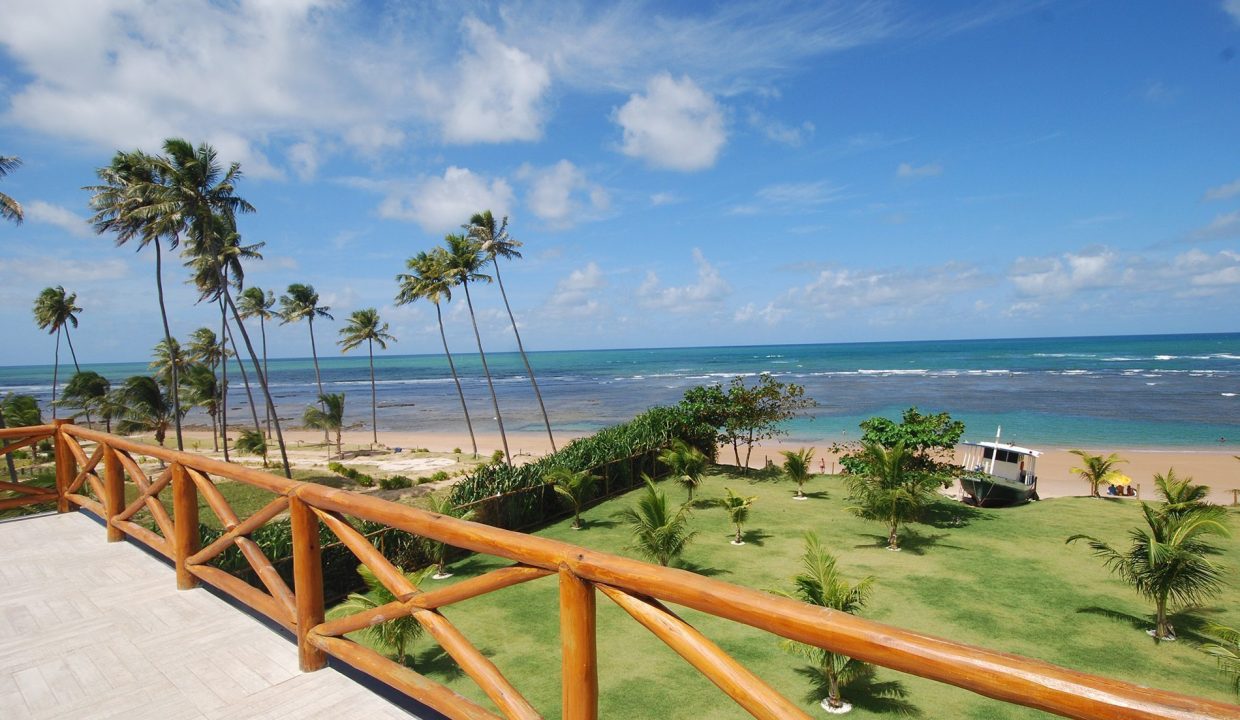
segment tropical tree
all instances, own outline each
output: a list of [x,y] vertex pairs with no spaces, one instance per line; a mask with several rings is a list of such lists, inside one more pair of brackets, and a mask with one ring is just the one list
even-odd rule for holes
[[100,415],[105,424],[105,431],[111,432],[111,421],[114,416],[107,400],[110,389],[110,382],[96,371],[77,371],[65,385],[59,404],[63,406],[75,407],[81,409],[82,413],[75,413],[74,417],[80,414],[89,416],[92,412]]
[[590,499],[597,481],[597,477],[587,470],[579,471],[573,471],[563,466],[553,468],[544,475],[544,481],[551,483],[554,490],[568,501],[573,509],[574,519],[571,527],[574,531],[582,529],[580,514],[583,505]]
[[70,349],[76,371],[80,371],[70,334],[70,327],[76,328],[79,322],[76,315],[83,309],[76,305],[76,294],[66,292],[63,286],[45,288],[37,297],[34,304],[34,315],[37,326],[41,329],[56,335],[52,397],[52,418],[56,418],[56,401],[58,374],[60,338],[63,330]]
[[[403,663],[407,660],[407,649],[421,636],[423,629],[419,622],[410,614],[402,613],[399,617],[368,627],[361,632],[372,645],[384,652],[395,655],[397,661]],[[377,608],[393,602],[398,598],[383,584],[367,566],[359,565],[358,572],[368,589],[363,593],[351,593],[344,602],[334,608],[327,614],[329,619],[341,618]],[[415,586],[421,585],[433,568],[429,567],[412,573],[405,573],[405,577]]]
[[446,253],[439,247],[433,253],[422,252],[407,260],[407,268],[412,272],[398,275],[399,290],[396,299],[396,305],[404,305],[423,299],[427,300],[435,306],[438,324],[445,353],[458,394],[470,437],[474,458],[478,458],[478,449],[462,387],[447,343],[440,303],[451,300],[452,283],[447,274]]
[[[319,396],[320,407],[308,406],[303,415],[303,423],[309,428],[324,430],[325,434],[329,431],[334,431],[336,436],[337,454],[342,456],[342,445],[341,434],[344,422],[344,406],[345,396],[344,393],[324,394]],[[330,444],[328,444],[328,457],[330,458]]]
[[1168,608],[1196,605],[1219,593],[1223,586],[1222,569],[1208,558],[1219,550],[1208,541],[1211,535],[1228,536],[1223,515],[1209,506],[1200,506],[1195,510],[1169,506],[1158,509],[1142,501],[1141,505],[1145,526],[1129,530],[1130,547],[1122,551],[1092,536],[1078,534],[1067,538],[1067,544],[1086,539],[1094,555],[1103,559],[1105,566],[1155,605],[1155,628],[1149,633],[1157,640],[1175,640],[1174,629],[1168,617]]
[[[101,184],[84,188],[92,193],[90,204],[94,213],[90,219],[97,234],[115,232],[115,244],[119,247],[134,239],[139,250],[153,244],[155,255],[155,270],[157,295],[164,332],[164,344],[175,354],[179,349],[171,335],[162,283],[162,239],[167,241],[170,251],[178,247],[182,223],[178,212],[169,200],[164,175],[156,158],[137,150],[129,152],[117,152],[109,165],[96,171]],[[171,397],[174,408],[173,417],[177,448],[184,450],[178,394],[173,392]],[[179,387],[179,362],[169,363],[169,387]]]
[[1154,474],[1156,492],[1165,504],[1159,511],[1164,514],[1183,515],[1192,514],[1211,515],[1219,519],[1223,518],[1227,512],[1222,508],[1208,503],[1209,486],[1193,484],[1191,477],[1178,477],[1173,468],[1166,474]]
[[[0,193],[0,216],[17,224],[21,224],[24,218],[22,206],[16,200],[4,193]],[[13,156],[0,156],[0,178],[3,178],[22,164],[21,158]]]
[[[237,304],[240,316],[243,320],[257,317],[260,322],[263,376],[269,378],[267,344],[265,332],[265,322],[276,316],[272,311],[276,301],[274,293],[255,286],[251,286],[244,289],[237,298]],[[267,436],[271,437],[271,411],[265,406],[264,410]]]
[[1094,455],[1079,449],[1069,451],[1082,458],[1083,467],[1071,468],[1071,472],[1079,475],[1089,484],[1091,497],[1100,498],[1099,488],[1102,483],[1107,481],[1108,477],[1117,471],[1117,465],[1125,461],[1113,452],[1109,456]]
[[268,464],[267,452],[268,450],[266,439],[261,431],[257,430],[243,429],[236,443],[236,449],[240,452],[262,456],[263,466],[267,468]]
[[134,376],[127,379],[119,391],[118,397],[124,408],[118,427],[119,432],[126,434],[152,432],[158,445],[163,446],[168,429],[174,424],[175,409],[170,397],[176,394],[166,392],[154,378],[149,376]]
[[[191,403],[208,410],[212,423],[214,450],[219,452],[219,435],[227,433],[219,431],[218,422],[220,413],[226,401],[223,391],[224,382],[220,380],[217,374],[217,368],[228,353],[226,346],[221,343],[213,330],[203,326],[192,333],[185,354],[188,361],[198,364],[196,369],[187,370],[182,380],[182,387],[187,388],[193,396]],[[201,392],[208,389],[214,394],[209,401]],[[203,376],[204,370],[211,374],[210,383]],[[192,379],[188,377],[191,371],[198,377]]]
[[802,449],[798,451],[780,451],[785,458],[783,469],[786,475],[797,483],[797,493],[794,499],[801,500],[808,499],[803,490],[804,483],[812,476],[811,469],[811,464],[814,456],[815,448]]
[[628,549],[633,549],[664,566],[681,555],[686,545],[697,533],[688,529],[689,506],[685,504],[673,509],[669,503],[665,493],[658,489],[648,476],[643,475],[647,488],[640,496],[636,505],[619,511],[615,516],[628,523],[634,542]]
[[[802,571],[793,578],[794,589],[790,592],[778,591],[782,595],[813,605],[851,614],[855,614],[864,607],[871,593],[875,577],[868,576],[853,584],[845,580],[838,571],[836,558],[825,548],[813,532],[805,534],[805,551],[801,559]],[[784,640],[785,649],[810,661],[813,674],[825,679],[827,697],[822,700],[822,707],[829,712],[842,713],[852,708],[841,697],[841,687],[862,673],[865,664],[856,659],[814,646]]]
[[738,546],[745,544],[742,537],[742,525],[748,521],[750,507],[756,499],[756,496],[745,497],[737,495],[729,488],[725,488],[727,496],[717,500],[718,504],[728,512],[730,522],[735,526],[735,537],[731,543]]
[[453,285],[461,285],[465,293],[469,312],[484,373],[493,402],[493,407],[504,450],[506,462],[511,466],[512,460],[497,396],[483,347],[469,290],[469,282],[491,282],[491,277],[480,272],[486,265],[479,243],[463,235],[450,234],[445,237],[446,253],[443,257],[445,263],[444,272]]
[[885,523],[888,529],[888,550],[899,551],[899,525],[916,519],[935,495],[935,490],[941,483],[940,477],[934,473],[913,468],[912,455],[899,443],[888,449],[877,443],[868,442],[862,445],[862,457],[868,470],[866,474],[846,476],[851,499],[856,505],[848,509],[860,517]]
[[464,226],[470,238],[480,243],[482,253],[491,263],[495,270],[495,276],[517,342],[518,348],[542,414],[552,451],[557,451],[548,416],[535,375],[524,348],[517,324],[507,297],[498,262],[499,256],[509,260],[522,258],[518,248],[523,244],[509,235],[507,231],[508,220],[505,216],[498,226],[490,209],[472,216],[468,225]]
[[1202,645],[1201,650],[1215,657],[1221,670],[1227,673],[1231,676],[1233,690],[1240,695],[1240,630],[1211,622],[1208,626],[1208,633],[1212,637],[1212,641]]
[[[433,513],[463,520],[472,520],[475,515],[474,510],[466,510],[459,507],[446,494],[441,496],[429,495],[428,509]],[[453,575],[445,569],[450,546],[443,542],[427,538],[426,543],[435,571],[431,578],[437,580],[447,579]]]
[[669,472],[688,492],[688,502],[692,502],[694,490],[700,485],[708,463],[706,456],[698,449],[679,439],[675,439],[670,447],[666,449],[658,456],[658,460],[668,468]]
[[192,406],[200,407],[206,411],[212,421],[213,445],[216,452],[220,451],[218,429],[221,398],[219,387],[219,381],[212,369],[205,364],[196,362],[186,367],[181,377],[182,385],[183,401]]
[[280,297],[281,311],[281,325],[300,321],[304,319],[308,322],[316,384],[321,399],[324,395],[317,355],[313,325],[315,317],[334,319],[330,312],[330,307],[319,305],[319,296],[312,285],[296,283],[289,285],[285,295]]
[[344,353],[355,348],[365,341],[368,345],[370,376],[372,391],[372,435],[374,444],[378,445],[377,430],[377,405],[373,353],[373,345],[377,342],[382,349],[387,349],[387,343],[396,341],[395,337],[388,333],[389,324],[381,321],[376,308],[368,308],[353,312],[346,326],[339,331],[343,338],[338,342]]
[[[176,338],[172,338],[170,346],[166,340],[158,342],[152,350],[152,360],[148,366],[153,373],[155,378],[170,392],[172,387],[179,387],[179,379],[190,363],[186,355],[181,348],[179,342]],[[168,347],[172,348],[171,353]]]
[[[44,424],[37,400],[32,396],[9,393],[0,402],[0,429],[7,427],[24,427]],[[17,472],[12,453],[7,453],[5,457],[11,481],[16,483],[18,479]]]
[[[758,442],[788,433],[782,426],[801,409],[814,406],[816,401],[805,396],[803,386],[780,382],[768,373],[762,373],[754,385],[747,385],[744,376],[735,376],[726,389],[717,385],[693,387],[686,391],[683,403],[700,421],[717,429],[719,439],[733,446],[736,465],[747,473],[753,448]],[[740,445],[746,445],[747,451],[743,463],[739,454]]]

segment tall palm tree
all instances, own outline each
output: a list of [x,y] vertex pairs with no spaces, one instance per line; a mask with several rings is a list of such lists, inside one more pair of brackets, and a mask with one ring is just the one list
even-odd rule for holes
[[[256,286],[251,286],[244,289],[237,298],[237,303],[242,319],[258,318],[260,322],[260,329],[262,352],[263,372],[264,376],[269,377],[267,346],[265,331],[265,322],[276,316],[272,311],[276,301],[273,293]],[[267,437],[271,437],[271,412],[265,407],[265,419],[267,431]]]
[[127,434],[142,432],[151,432],[160,446],[164,445],[167,431],[173,424],[174,407],[170,397],[176,393],[168,393],[150,376],[134,376],[127,379],[119,391],[119,398],[125,408],[118,426],[119,432]]
[[464,235],[449,234],[445,238],[446,248],[445,263],[446,275],[454,285],[459,284],[463,287],[480,357],[481,362],[493,403],[493,407],[505,454],[505,460],[510,467],[512,460],[497,396],[483,347],[469,290],[469,282],[490,282],[491,278],[480,271],[486,266],[480,244]]
[[[407,649],[422,635],[423,627],[411,614],[403,613],[399,617],[366,628],[362,632],[371,643],[383,652],[394,654],[397,662],[404,663],[407,657]],[[328,619],[345,617],[386,605],[396,600],[395,595],[383,585],[369,568],[362,564],[357,568],[367,588],[365,593],[351,593],[345,601],[328,612]],[[429,567],[405,575],[414,586],[420,586],[434,567]]]
[[212,394],[208,411],[212,421],[214,451],[219,451],[218,413],[225,400],[221,393],[222,383],[217,374],[217,367],[226,356],[228,350],[220,343],[215,331],[206,327],[201,327],[191,333],[190,341],[186,349],[187,360],[198,364],[201,369],[192,371],[198,376],[191,380],[188,376],[182,380],[182,385],[186,387],[195,398],[191,403],[206,409],[208,401],[200,392],[207,388],[206,380],[202,375],[204,369],[211,373],[210,390]]
[[1099,487],[1112,473],[1116,472],[1118,463],[1127,462],[1121,459],[1115,452],[1107,456],[1095,455],[1079,449],[1069,451],[1083,459],[1083,467],[1071,469],[1071,472],[1079,475],[1089,484],[1091,497],[1100,498]]
[[435,306],[438,324],[445,353],[458,394],[470,437],[474,458],[478,458],[478,449],[462,387],[447,343],[442,314],[441,302],[450,301],[452,283],[447,276],[446,265],[446,254],[440,247],[433,253],[421,252],[417,255],[408,259],[406,265],[411,272],[397,275],[399,290],[395,300],[397,305],[409,304],[421,299],[428,300]]
[[783,469],[786,475],[797,483],[798,487],[797,494],[794,499],[801,500],[808,498],[803,491],[804,484],[811,476],[811,466],[815,448],[802,449],[798,451],[780,451],[785,458]]
[[[21,224],[24,218],[22,206],[16,200],[4,193],[0,193],[0,216],[17,224]],[[0,156],[0,179],[6,176],[12,171],[19,167],[22,163],[20,158],[13,156]]]
[[544,481],[552,484],[553,489],[570,503],[573,509],[573,523],[570,529],[577,530],[582,529],[580,514],[582,507],[589,499],[598,478],[588,470],[580,471],[573,471],[565,467],[554,467],[544,475]]
[[378,445],[377,430],[377,404],[373,352],[373,344],[378,343],[382,349],[387,349],[387,343],[396,341],[395,337],[388,333],[389,325],[380,320],[377,309],[367,308],[352,313],[346,326],[340,329],[342,339],[338,342],[344,353],[358,346],[364,341],[368,344],[370,375],[372,390],[372,434],[374,444]]
[[888,528],[888,549],[896,551],[900,550],[898,533],[900,525],[916,519],[924,508],[933,498],[940,479],[934,474],[916,469],[913,465],[914,455],[906,450],[902,441],[888,449],[875,442],[864,442],[862,456],[867,468],[867,473],[847,476],[850,499],[858,505],[848,508],[861,518],[884,522]]
[[[176,338],[172,338],[171,345],[164,341],[157,342],[152,351],[153,357],[148,366],[153,373],[155,378],[170,392],[173,387],[179,387],[177,383],[189,364],[188,358]],[[168,347],[172,348],[171,353]]]
[[34,302],[34,316],[38,327],[56,335],[52,397],[52,418],[56,418],[56,398],[58,379],[59,349],[61,332],[63,331],[68,342],[76,371],[80,370],[71,340],[70,327],[77,327],[79,323],[76,314],[83,310],[76,303],[76,294],[66,292],[62,286],[44,288]]
[[88,416],[91,411],[100,414],[105,423],[106,432],[110,432],[112,415],[106,401],[111,388],[108,380],[97,372],[87,370],[75,373],[66,384],[59,404],[79,408]]
[[1207,540],[1210,535],[1228,536],[1222,515],[1209,512],[1161,512],[1143,502],[1141,506],[1146,526],[1132,529],[1129,533],[1131,544],[1127,550],[1118,550],[1098,539],[1084,534],[1072,535],[1066,542],[1086,540],[1094,555],[1103,559],[1105,566],[1135,589],[1140,595],[1155,603],[1155,627],[1151,633],[1156,640],[1173,640],[1176,634],[1168,616],[1168,607],[1196,605],[1221,592],[1224,586],[1222,569],[1208,558],[1219,550]]
[[221,404],[221,396],[219,390],[219,380],[212,368],[205,364],[197,362],[186,367],[181,379],[182,383],[183,400],[189,405],[203,408],[211,418],[214,450],[219,452],[218,422]]
[[658,489],[648,476],[644,476],[646,489],[638,499],[637,506],[626,508],[615,516],[628,523],[634,541],[631,548],[665,566],[680,555],[689,541],[695,536],[696,532],[688,530],[688,517],[690,512],[687,503],[673,510],[670,506],[665,493]]
[[319,296],[312,285],[295,283],[289,285],[285,295],[280,297],[281,311],[281,324],[289,324],[304,319],[308,321],[316,384],[320,398],[324,397],[313,327],[315,317],[334,319],[330,312],[330,307],[319,305]]
[[497,258],[502,257],[509,260],[522,258],[518,249],[523,243],[512,238],[507,232],[508,220],[505,216],[498,226],[490,209],[471,216],[469,225],[464,226],[469,236],[481,244],[481,251],[495,268],[495,276],[517,343],[520,353],[542,414],[552,451],[557,451],[548,416],[535,375],[524,348],[517,324],[507,297]]
[[735,526],[735,536],[731,544],[739,546],[745,544],[742,535],[742,525],[748,521],[749,511],[754,501],[756,501],[756,496],[740,496],[736,494],[729,488],[725,488],[727,496],[717,500],[718,504],[728,512],[730,522]]
[[[805,551],[802,557],[802,571],[793,578],[794,588],[791,592],[778,591],[782,595],[813,605],[851,614],[860,610],[869,598],[875,578],[870,575],[851,585],[839,573],[836,560],[813,532],[805,534]],[[785,649],[809,660],[814,674],[824,679],[828,696],[822,700],[822,707],[829,712],[843,712],[846,704],[841,695],[841,686],[860,674],[865,665],[861,661],[814,646],[784,640]]]
[[[342,444],[341,435],[344,422],[344,404],[345,396],[342,392],[335,394],[324,394],[319,397],[320,407],[308,406],[303,415],[303,421],[306,427],[324,430],[325,434],[329,431],[334,431],[336,436],[337,454],[342,457]],[[328,456],[330,459],[330,444],[328,444]]]
[[706,456],[699,450],[679,439],[674,439],[670,448],[666,449],[658,456],[658,460],[667,467],[673,478],[688,490],[688,502],[692,502],[694,490],[700,485],[708,463]]

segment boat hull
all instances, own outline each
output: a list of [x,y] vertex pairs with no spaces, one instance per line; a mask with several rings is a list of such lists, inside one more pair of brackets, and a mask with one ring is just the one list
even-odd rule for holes
[[1036,482],[1031,486],[992,476],[971,475],[960,478],[965,493],[972,499],[973,504],[983,507],[1001,507],[1022,504],[1037,498],[1036,489]]

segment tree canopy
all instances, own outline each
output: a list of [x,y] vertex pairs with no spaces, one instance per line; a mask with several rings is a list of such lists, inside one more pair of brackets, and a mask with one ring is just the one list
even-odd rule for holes
[[910,468],[919,470],[939,472],[946,471],[951,463],[952,452],[963,434],[966,425],[961,421],[952,419],[949,413],[924,414],[916,406],[904,410],[899,423],[882,416],[871,417],[859,424],[862,431],[861,447],[843,448],[845,452],[840,457],[840,462],[849,474],[863,474],[867,472],[865,445],[877,445],[889,451],[900,445],[907,455]]
[[[747,384],[743,376],[735,376],[725,388],[719,385],[693,387],[686,391],[682,404],[697,421],[716,430],[717,438],[732,445],[737,466],[747,468],[754,444],[788,432],[781,426],[803,409],[816,406],[816,401],[804,395],[804,388],[797,384],[780,382],[768,373],[762,373],[753,385]],[[739,452],[740,445],[746,446],[747,452],[743,464]]]

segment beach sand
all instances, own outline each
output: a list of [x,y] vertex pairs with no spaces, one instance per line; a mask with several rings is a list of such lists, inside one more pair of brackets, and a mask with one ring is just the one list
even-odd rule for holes
[[[1153,475],[1174,468],[1179,477],[1188,477],[1211,488],[1210,499],[1214,503],[1230,505],[1234,500],[1233,491],[1240,494],[1240,461],[1233,456],[1240,455],[1240,447],[1217,447],[1162,449],[1112,447],[1108,448],[1081,448],[1096,454],[1116,453],[1125,461],[1119,470],[1130,477],[1141,498],[1152,498],[1154,491]],[[1040,497],[1082,496],[1088,494],[1088,485],[1070,470],[1080,466],[1080,459],[1066,447],[1043,447],[1037,466]],[[449,452],[456,448],[469,452],[469,435],[463,432],[414,433],[379,431],[380,444],[392,448],[426,448],[435,452]],[[838,471],[837,459],[828,451],[831,441],[804,443],[775,440],[755,447],[749,464],[761,468],[768,458],[778,465],[783,459],[780,450],[795,450],[808,446],[817,447],[815,457],[826,461],[826,472]],[[316,464],[323,464],[322,433],[317,431],[286,430],[284,434],[295,464],[300,465],[302,457]],[[549,452],[550,444],[545,433],[508,433],[509,446],[517,463],[529,462]],[[498,434],[477,434],[479,452],[484,458],[502,446]],[[346,431],[342,436],[346,446],[368,446],[372,439],[370,431]],[[732,446],[720,447],[719,462],[727,464],[734,462]],[[557,446],[561,447],[570,440],[588,433],[556,433]],[[209,448],[210,433],[194,431],[186,434],[204,443],[203,449]],[[817,458],[812,466],[816,472],[820,466]]]

